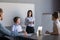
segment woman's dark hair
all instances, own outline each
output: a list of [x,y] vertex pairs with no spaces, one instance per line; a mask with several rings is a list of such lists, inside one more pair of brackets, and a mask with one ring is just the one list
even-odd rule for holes
[[0,18],[1,16],[1,15],[3,12],[2,8],[0,8]]
[[58,12],[54,12],[52,15],[53,17],[57,19],[58,17]]
[[13,22],[14,20],[15,24],[20,17],[14,17]]
[[32,11],[33,10],[28,10],[27,15],[28,18],[29,16],[29,12],[31,12],[31,18],[33,16]]
[[3,11],[1,7],[0,9],[0,13],[4,12]]

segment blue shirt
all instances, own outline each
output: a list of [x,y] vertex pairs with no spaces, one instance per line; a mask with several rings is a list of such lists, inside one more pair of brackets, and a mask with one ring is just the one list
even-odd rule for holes
[[6,28],[3,26],[2,25],[0,22],[0,34],[1,32],[3,36],[4,35],[11,36],[11,31]]
[[14,24],[12,28],[12,31],[17,32],[22,32],[23,31],[21,25]]

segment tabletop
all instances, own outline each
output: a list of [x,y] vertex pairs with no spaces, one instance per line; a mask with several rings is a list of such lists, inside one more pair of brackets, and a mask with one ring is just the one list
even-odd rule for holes
[[42,40],[60,40],[60,35],[43,35]]

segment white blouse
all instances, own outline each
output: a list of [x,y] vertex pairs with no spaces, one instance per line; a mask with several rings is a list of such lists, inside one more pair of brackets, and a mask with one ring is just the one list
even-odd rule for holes
[[58,29],[58,33],[60,34],[60,22],[58,18],[55,22],[54,20],[54,22],[56,25]]
[[34,22],[36,20],[32,17],[27,17],[25,21],[25,23],[27,26],[34,27],[34,23],[28,23],[30,22]]

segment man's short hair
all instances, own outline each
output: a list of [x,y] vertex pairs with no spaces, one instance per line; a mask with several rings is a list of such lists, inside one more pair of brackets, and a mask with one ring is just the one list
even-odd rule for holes
[[20,17],[14,17],[13,22],[14,20],[15,24]]

